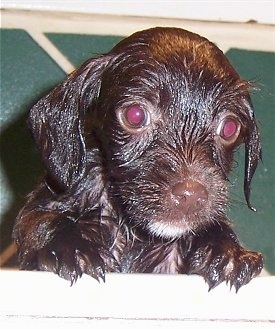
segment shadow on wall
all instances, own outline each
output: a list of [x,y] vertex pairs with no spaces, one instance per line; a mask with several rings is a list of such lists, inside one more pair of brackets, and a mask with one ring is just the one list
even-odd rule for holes
[[2,216],[0,229],[1,253],[11,242],[12,228],[19,209],[23,206],[26,194],[29,193],[37,182],[39,176],[42,176],[43,169],[39,157],[38,152],[36,151],[34,143],[26,126],[26,114],[19,116],[16,120],[9,125],[1,132],[0,139],[0,154],[2,173],[5,178],[5,182],[6,188],[1,187],[1,203],[9,199],[9,205]]

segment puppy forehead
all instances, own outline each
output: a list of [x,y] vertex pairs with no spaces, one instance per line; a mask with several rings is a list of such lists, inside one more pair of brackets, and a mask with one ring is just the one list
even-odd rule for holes
[[208,52],[213,49],[212,44],[206,39],[197,35],[184,30],[165,30],[158,33],[153,34],[151,39],[148,43],[148,48],[149,54],[154,58],[159,61],[166,61],[178,55],[184,57],[192,55],[195,60],[197,53],[201,52],[202,57],[205,53],[199,49],[203,47],[204,51],[208,48]]
[[224,77],[239,78],[238,74],[218,47],[207,39],[199,35],[180,28],[166,27],[157,27],[137,32],[121,41],[118,45],[113,48],[113,52],[123,54],[130,57],[135,58],[140,62],[145,61],[149,62],[150,61],[164,65],[170,66],[173,65],[185,65],[186,67],[193,66],[192,69],[197,68],[198,71],[206,68],[210,71],[215,71],[216,76]]
[[234,107],[233,100],[247,95],[248,84],[241,79],[222,52],[212,43],[205,38],[191,32],[177,28],[154,28],[138,32],[123,40],[114,47],[113,52],[116,56],[110,71],[115,81],[110,87],[109,76],[107,76],[108,86],[108,95],[114,97],[114,104],[123,102],[126,98],[129,102],[145,99],[156,105],[161,105],[160,111],[171,119],[174,115],[174,121],[186,121],[186,115],[199,114],[205,123],[209,123],[222,103],[226,103],[228,108]]

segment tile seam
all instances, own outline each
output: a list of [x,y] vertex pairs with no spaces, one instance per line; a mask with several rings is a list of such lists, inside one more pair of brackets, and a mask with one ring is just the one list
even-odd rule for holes
[[37,44],[50,56],[63,71],[67,74],[71,73],[75,68],[72,64],[59,50],[45,35],[42,31],[34,30],[36,29],[27,28],[26,31]]

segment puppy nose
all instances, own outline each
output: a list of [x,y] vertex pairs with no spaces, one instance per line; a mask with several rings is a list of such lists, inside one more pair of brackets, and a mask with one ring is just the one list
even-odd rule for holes
[[172,193],[177,204],[181,207],[183,212],[190,213],[195,212],[202,209],[205,205],[208,199],[208,193],[205,187],[200,183],[190,179],[187,179],[174,185],[172,189]]

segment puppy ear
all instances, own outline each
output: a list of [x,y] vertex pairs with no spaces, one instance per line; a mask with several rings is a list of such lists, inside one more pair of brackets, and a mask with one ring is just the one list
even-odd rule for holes
[[88,108],[97,97],[100,87],[102,73],[109,60],[109,56],[103,56],[89,60],[78,69],[72,73],[52,91],[38,102],[30,111],[29,118],[29,124],[33,135],[42,156],[42,160],[47,170],[47,176],[49,180],[57,190],[64,190],[74,185],[81,177],[85,171],[86,163],[86,149],[83,134],[84,116]]
[[248,132],[245,138],[245,167],[244,188],[244,192],[246,200],[248,206],[251,210],[256,211],[252,206],[250,202],[250,187],[252,179],[258,164],[259,160],[261,160],[261,148],[260,137],[258,128],[257,123],[254,116],[253,107],[251,102],[249,98],[248,106],[250,119],[249,123]]

